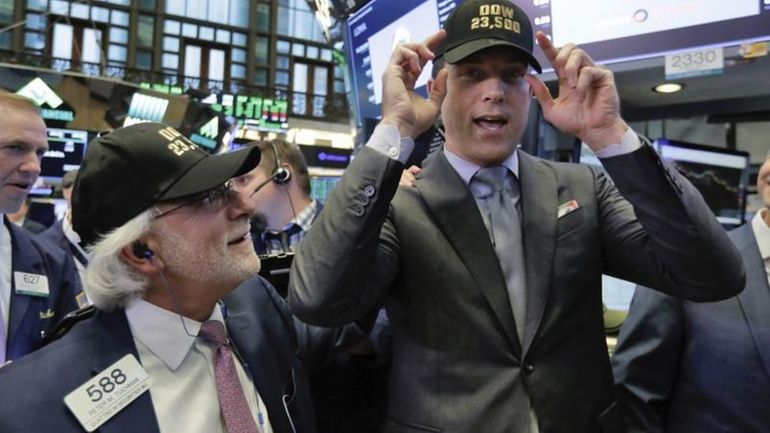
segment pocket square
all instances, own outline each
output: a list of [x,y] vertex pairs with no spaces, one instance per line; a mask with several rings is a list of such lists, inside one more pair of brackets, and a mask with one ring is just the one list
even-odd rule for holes
[[560,205],[559,205],[557,213],[557,219],[561,218],[566,215],[578,209],[579,209],[579,203],[575,200],[571,200]]

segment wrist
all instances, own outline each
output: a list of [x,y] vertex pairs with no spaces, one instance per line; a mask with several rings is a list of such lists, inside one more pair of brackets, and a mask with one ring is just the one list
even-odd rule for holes
[[630,128],[626,122],[621,119],[619,119],[606,127],[589,131],[585,134],[585,138],[580,138],[595,152],[599,151],[611,145],[616,144],[621,142],[623,137]]
[[385,116],[387,117],[383,117],[380,123],[384,125],[390,125],[396,127],[398,130],[401,138],[414,138],[414,129],[412,124],[403,121],[395,117]]

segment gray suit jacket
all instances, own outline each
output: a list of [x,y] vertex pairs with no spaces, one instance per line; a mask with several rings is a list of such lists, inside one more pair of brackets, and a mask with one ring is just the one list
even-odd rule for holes
[[721,302],[697,304],[673,298],[644,287],[637,287],[630,313],[620,333],[617,349],[612,362],[618,390],[618,398],[632,430],[651,433],[675,433],[770,432],[770,286],[750,223],[728,234],[742,254],[747,272],[746,287],[740,295]]
[[[723,299],[739,292],[744,278],[740,258],[695,189],[646,147],[605,161],[605,166],[637,210],[636,214],[606,175],[582,165],[553,163],[519,152],[527,275],[527,314],[523,345],[518,339],[503,277],[480,214],[468,189],[440,151],[429,157],[413,188],[397,188],[403,165],[369,148],[362,149],[328,199],[325,209],[307,235],[292,267],[289,301],[296,315],[310,323],[328,325],[344,323],[385,301],[391,322],[394,343],[387,432],[511,432],[512,417],[528,417],[528,413],[517,413],[514,389],[526,386],[543,433],[622,431],[622,421],[614,406],[612,378],[603,331],[601,293],[601,272],[662,287],[667,292],[699,300]],[[557,219],[558,205],[575,199],[580,208]]]

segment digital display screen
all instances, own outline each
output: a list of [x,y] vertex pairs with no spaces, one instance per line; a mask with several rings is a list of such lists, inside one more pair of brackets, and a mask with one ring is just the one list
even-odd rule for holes
[[[570,0],[515,0],[516,4],[521,7],[531,20],[534,32],[543,31],[558,47],[570,42],[580,45],[600,64],[657,56],[667,53],[710,46],[725,46],[749,41],[766,40],[770,35],[770,0],[736,0],[727,2],[714,0],[598,0],[587,4]],[[381,76],[396,42],[419,42],[438,30],[451,12],[463,0],[372,0],[349,16],[347,20],[346,43],[357,111],[357,123],[360,128],[366,118],[380,118]],[[429,63],[416,83],[416,89],[424,95],[431,68]],[[546,70],[549,64],[539,49],[535,47],[535,55]]]
[[339,181],[341,176],[311,176],[310,180],[311,184],[311,197],[323,203]]
[[137,92],[132,96],[126,118],[123,126],[127,126],[133,124],[143,122],[162,122],[168,108],[170,100],[163,98],[144,94]]
[[748,178],[749,155],[747,152],[735,151],[663,139],[655,140],[661,157],[669,162],[697,188],[720,223],[736,227],[744,222],[745,196]]
[[45,152],[41,161],[41,173],[30,194],[47,196],[51,194],[54,186],[60,183],[64,173],[80,168],[88,141],[88,132],[84,130],[77,130],[54,128],[47,128],[49,150]]
[[[439,30],[442,21],[456,5],[456,1],[416,0],[374,0],[350,16],[347,22],[347,44],[349,65],[352,69],[353,86],[356,96],[358,122],[360,126],[365,118],[379,118],[382,95],[381,77],[386,67],[393,49],[397,43],[421,41]],[[414,87],[421,93],[427,95],[426,85],[430,76],[431,63],[424,68]]]
[[252,126],[262,131],[270,131],[285,132],[288,128],[288,101],[281,99],[272,99],[253,96],[226,94],[213,94],[200,101],[209,105],[215,112],[238,119],[240,127],[246,120]]
[[309,167],[313,167],[337,169],[343,169],[347,167],[352,160],[351,149],[329,147],[325,146],[312,145],[298,145]]

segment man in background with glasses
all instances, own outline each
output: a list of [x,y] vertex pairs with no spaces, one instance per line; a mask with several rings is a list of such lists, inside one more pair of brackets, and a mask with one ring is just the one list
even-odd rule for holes
[[73,192],[73,226],[93,254],[83,281],[92,304],[90,318],[77,322],[67,335],[25,360],[0,369],[0,382],[6,398],[0,399],[0,431],[55,431],[59,433],[99,430],[117,432],[315,432],[303,364],[319,361],[349,340],[358,341],[364,335],[349,327],[339,331],[312,329],[293,320],[280,296],[262,279],[250,279],[259,271],[260,263],[251,243],[249,221],[254,209],[246,197],[232,190],[230,179],[246,173],[258,164],[260,155],[256,147],[212,157],[170,127],[150,122],[122,128],[94,140],[89,146]]
[[752,432],[766,432],[770,430],[770,412],[766,409],[770,398],[770,150],[757,176],[757,190],[762,206],[750,221],[727,234],[740,252],[746,271],[746,286],[738,296],[716,303],[695,303],[674,298],[643,286],[637,286],[628,316],[620,332],[615,354],[612,359],[618,397],[632,431],[659,433],[699,432],[704,433],[729,431]]

